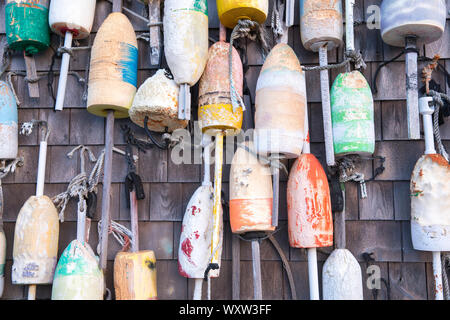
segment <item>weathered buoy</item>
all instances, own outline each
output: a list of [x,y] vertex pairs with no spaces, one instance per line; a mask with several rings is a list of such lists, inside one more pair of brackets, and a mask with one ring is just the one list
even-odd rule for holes
[[188,121],[178,119],[178,100],[179,88],[173,79],[169,78],[165,70],[160,69],[151,77],[146,80],[139,88],[134,98],[132,106],[129,111],[130,118],[133,122],[141,127],[144,127],[144,120],[147,115],[148,119],[148,126],[149,130],[157,132],[165,132],[167,127],[167,132],[172,132],[177,129],[184,128],[188,125]]
[[6,259],[6,239],[4,231],[2,226],[0,226],[0,298],[2,297],[4,289],[4,275]]
[[243,148],[244,146],[255,153],[253,143],[249,142],[242,146],[239,146],[233,158],[231,167],[230,178],[230,220],[231,228],[233,233],[244,233],[258,231],[265,231],[270,232],[276,230],[272,223],[272,203],[273,197],[271,175],[270,168],[259,163],[258,159],[252,154]]
[[[243,118],[243,112],[242,107],[238,107],[233,113],[233,107],[231,103],[229,73],[229,63],[228,58],[229,44],[224,41],[219,41],[212,45],[209,50],[208,59],[204,72],[200,80],[199,87],[199,101],[198,116],[200,127],[204,133],[209,130],[223,130],[226,135],[237,134],[241,129]],[[242,63],[236,50],[232,47],[233,71],[233,77],[237,92],[241,97],[243,94],[243,72]],[[209,132],[213,135],[213,131]]]
[[190,86],[196,85],[204,70],[208,56],[208,48],[209,44],[208,35],[208,5],[206,0],[166,0],[164,3],[164,16],[163,20],[164,34],[164,50],[167,63],[174,77],[175,82],[180,85],[179,104],[179,118],[185,120],[190,120]]
[[214,191],[210,178],[210,165],[211,139],[204,135],[204,141],[209,144],[205,146],[203,155],[204,159],[204,176],[202,185],[194,192],[187,206],[183,220],[178,253],[178,270],[180,274],[185,277],[195,279],[194,300],[201,300],[202,294],[202,283],[207,269],[211,261],[213,254],[217,252],[219,268],[209,271],[208,277],[214,278],[219,277],[222,251],[223,235],[223,212],[221,207],[217,217],[219,226],[219,239],[217,248],[213,248],[214,216]]
[[9,86],[4,82],[0,80],[0,159],[14,159],[17,157],[18,149],[18,113],[16,100]]
[[5,30],[8,43],[10,48],[17,51],[25,51],[27,55],[33,55],[46,49],[50,44],[50,29],[48,24],[49,4],[49,0],[6,0],[5,15]]
[[342,73],[338,75],[333,84],[331,91],[331,111],[333,130],[334,153],[338,158],[349,154],[357,154],[363,156],[373,155],[375,147],[374,106],[372,94],[369,85],[363,75],[358,71],[354,71],[347,73]]
[[246,0],[242,1],[230,0],[217,0],[217,9],[219,18],[222,24],[226,27],[232,29],[237,24],[238,20],[242,19],[246,19],[257,22],[263,24],[267,17],[268,13],[269,5],[267,0]]
[[90,113],[100,116],[107,117],[107,110],[114,110],[114,118],[127,118],[129,110],[132,104],[136,91],[137,81],[137,71],[138,55],[137,42],[133,27],[127,17],[123,13],[115,12],[109,15],[105,20],[98,31],[92,47],[90,67],[87,109]]
[[423,44],[433,42],[439,39],[442,35],[444,31],[446,22],[446,0],[430,0],[426,1],[414,0],[384,0],[381,5],[381,34],[384,42],[393,46],[404,47],[406,36],[415,36],[418,42]]
[[[49,22],[51,30],[62,37],[65,37],[64,43],[64,47],[66,50],[70,50],[72,45],[72,39],[83,39],[88,37],[91,31],[95,13],[96,0],[80,0],[76,1],[68,0],[52,0],[50,4],[49,15]],[[65,91],[66,87],[70,58],[70,54],[66,51],[62,57],[56,102],[55,109],[59,111],[63,109]]]
[[55,271],[51,300],[103,300],[104,286],[104,278],[102,270],[99,267],[98,259],[90,247],[83,245],[79,240],[73,240],[64,251],[61,256]]
[[308,50],[318,52],[320,47],[327,43],[327,49],[331,50],[342,45],[343,31],[343,23],[342,4],[340,0],[335,1],[323,0],[300,0],[300,25],[301,39],[304,47]]
[[305,108],[307,107],[306,94],[305,75],[295,54],[295,53],[288,44],[278,44],[271,51],[265,61],[257,82],[255,103],[256,107],[255,120],[255,147],[259,153],[283,154],[286,158],[296,158],[301,155],[305,135],[304,130],[304,126]]

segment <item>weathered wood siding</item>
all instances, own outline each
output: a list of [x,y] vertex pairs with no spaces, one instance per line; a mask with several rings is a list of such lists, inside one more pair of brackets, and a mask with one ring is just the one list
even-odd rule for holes
[[[431,254],[413,250],[410,235],[409,178],[415,163],[424,150],[423,141],[407,141],[404,57],[382,69],[378,82],[379,93],[375,97],[376,155],[386,156],[386,171],[367,185],[369,197],[359,201],[356,184],[347,184],[347,246],[360,262],[365,280],[367,266],[363,258],[363,253],[373,253],[373,264],[380,266],[382,277],[391,285],[391,299],[433,299]],[[191,299],[195,282],[179,276],[177,269],[177,253],[182,219],[187,202],[201,181],[201,165],[177,166],[170,162],[169,153],[155,149],[139,155],[138,171],[142,178],[147,198],[139,203],[140,249],[154,249],[157,257],[158,299]],[[79,171],[79,157],[69,160],[65,154],[80,143],[91,146],[97,155],[104,146],[105,120],[88,113],[82,100],[83,88],[73,76],[69,76],[64,111],[54,113],[52,100],[47,91],[47,78],[40,79],[40,99],[30,99],[22,76],[13,81],[20,99],[19,122],[40,118],[48,121],[52,129],[49,144],[45,194],[53,196],[66,189],[68,183]],[[30,137],[20,136],[19,154],[25,157],[25,166],[3,180],[5,201],[4,226],[8,243],[4,299],[22,299],[26,297],[24,287],[11,284],[12,249],[15,220],[22,205],[29,196],[35,193],[36,170],[39,136],[34,132]],[[280,231],[275,234],[284,252],[291,262],[298,298],[305,299],[309,298],[306,252],[289,248],[287,232],[286,197],[286,176],[281,177]],[[267,240],[261,246],[263,299],[290,299],[289,284],[279,256]],[[373,74],[380,62],[392,58],[400,49],[383,45],[379,30],[370,30],[364,25],[359,25],[355,31],[357,49],[361,49],[368,66],[364,73],[371,86]],[[312,152],[325,164],[320,98],[319,73],[310,71],[307,76]],[[125,202],[124,180],[126,171],[126,162],[122,156],[115,154],[111,218],[129,226],[130,217]],[[231,299],[231,237],[228,217],[225,215],[225,234],[221,278],[212,281],[212,299]],[[241,299],[251,299],[253,294],[251,278],[251,245],[241,241]],[[72,239],[76,238],[76,204],[74,200],[66,211],[66,221],[60,225],[59,255]],[[301,44],[298,21],[298,0],[295,25],[290,31],[290,43],[303,65],[318,64],[318,56],[306,51]],[[249,69],[246,77],[253,99],[258,75],[263,62],[255,44],[248,42]],[[450,23],[447,19],[447,29],[441,41],[420,49],[428,56],[439,53],[450,71]],[[146,42],[139,40],[139,64],[138,81],[139,85],[157,70],[149,69],[149,48]],[[111,3],[98,0],[91,43],[101,23],[111,11]],[[113,260],[120,247],[111,235],[109,244],[107,286],[112,290]],[[83,76],[88,56],[86,51],[76,51],[69,67]],[[219,25],[215,0],[209,0],[210,37],[217,39]],[[381,0],[358,0],[354,20],[362,21],[368,18],[367,6],[380,4]],[[100,185],[98,209],[91,228],[90,243],[95,251],[98,242],[97,223],[100,216],[101,190]],[[36,57],[38,71],[48,71],[53,53],[50,49]],[[128,119],[115,122],[115,143],[124,150],[124,143],[119,124],[131,123]],[[25,64],[20,54],[14,54],[10,70],[25,70]],[[38,286],[37,299],[50,299],[51,286]],[[129,15],[137,34],[147,31],[146,24]],[[445,145],[450,149],[450,124],[441,127]],[[124,5],[142,13],[143,5],[137,1],[124,1]],[[319,274],[331,247],[319,251]],[[330,64],[342,59],[342,52],[341,48],[329,54]],[[0,6],[0,34],[4,38],[4,0]],[[375,165],[369,162],[361,169],[369,179],[372,175]],[[228,194],[229,166],[225,166],[223,189]],[[441,74],[435,73],[434,78],[450,93]],[[364,299],[373,299],[372,291],[364,285]],[[386,288],[383,284],[377,299],[386,299]],[[60,40],[54,33],[51,39],[54,47],[59,46]],[[245,122],[249,128],[254,122],[247,111]],[[343,70],[333,70],[331,74],[331,81]],[[196,112],[196,96],[198,91],[195,87],[192,92]],[[55,69],[59,68],[60,59],[56,60]],[[143,130],[137,130],[142,138]],[[56,90],[57,76],[54,83]]]

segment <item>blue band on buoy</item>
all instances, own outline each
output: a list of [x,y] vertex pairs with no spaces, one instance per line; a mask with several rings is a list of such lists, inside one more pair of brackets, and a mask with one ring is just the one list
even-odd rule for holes
[[136,87],[137,87],[137,79],[138,57],[138,50],[135,46],[125,43],[120,43],[121,48],[120,49],[122,57],[118,64],[120,67],[122,74],[122,80]]

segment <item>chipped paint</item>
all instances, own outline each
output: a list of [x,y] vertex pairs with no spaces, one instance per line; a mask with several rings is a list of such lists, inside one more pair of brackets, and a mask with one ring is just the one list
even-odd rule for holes
[[236,26],[238,20],[242,19],[246,19],[258,22],[258,23],[263,24],[267,18],[269,6],[268,0],[217,0],[217,10],[219,18],[222,24],[226,27],[232,29]]
[[435,251],[450,251],[450,217],[449,213],[450,203],[450,166],[446,160],[440,155],[437,154],[423,155],[417,162],[412,174],[410,187],[411,195],[411,231],[413,246],[416,250]]
[[52,290],[52,300],[103,300],[104,286],[104,278],[102,270],[99,267],[98,258],[94,253],[88,244],[84,245],[77,240],[73,240],[63,252],[56,268]]
[[259,153],[265,154],[267,153],[282,154],[289,158],[297,158],[302,152],[304,136],[304,127],[305,109],[307,105],[305,75],[301,68],[300,63],[291,47],[286,44],[278,44],[273,48],[265,61],[257,82],[255,104],[256,109],[255,118],[255,145]]
[[17,157],[18,149],[18,113],[16,101],[9,86],[4,82],[0,80],[0,159],[13,159]]
[[75,1],[71,0],[56,0],[50,2],[49,15],[49,24],[53,32],[63,37],[68,30],[73,33],[73,39],[83,39],[88,37],[91,31],[95,14],[96,0],[79,0]]
[[[227,135],[237,134],[241,128],[243,119],[243,113],[242,108],[238,108],[233,114],[233,108],[231,103],[229,73],[229,62],[228,58],[229,44],[222,41],[218,41],[209,48],[207,63],[199,84],[199,102],[198,115],[200,127],[204,132],[211,129],[225,130]],[[242,63],[236,50],[232,48],[233,70],[233,78],[237,92],[241,97],[243,94],[243,72]]]
[[164,16],[163,20],[164,36],[164,50],[167,63],[172,73],[177,84],[188,84],[191,86],[195,85],[200,78],[204,70],[208,55],[208,48],[209,44],[208,35],[208,12],[204,10],[198,10],[199,7],[207,8],[207,0],[164,0]]
[[53,280],[53,276],[57,260],[57,255],[59,232],[59,223],[58,214],[56,209],[50,198],[43,196],[40,197],[32,196],[25,202],[18,215],[15,227],[13,251],[12,282],[15,284],[50,284]]
[[160,132],[165,132],[166,128],[170,132],[184,128],[188,125],[188,120],[178,120],[178,102],[179,88],[175,81],[167,77],[164,69],[160,69],[151,77],[146,80],[139,88],[134,98],[132,106],[129,111],[130,119],[140,127],[144,127],[144,120],[147,115],[149,118],[148,123],[148,127],[151,131]]
[[[242,148],[238,148],[233,158],[231,167],[229,185],[230,183],[230,222],[233,233],[242,233],[252,231],[272,231],[275,229],[272,225],[272,201],[273,197],[271,175],[269,167],[260,164],[257,158]],[[247,142],[246,145],[252,150],[254,147],[252,143]]]
[[331,50],[342,45],[343,31],[343,22],[342,5],[341,0],[300,0],[300,23],[301,39],[304,47],[308,50],[317,52],[322,45],[326,42],[328,43],[328,50]]
[[115,110],[114,114],[115,118],[127,118],[136,91],[137,71],[137,42],[133,27],[127,17],[123,13],[116,12],[110,14],[105,20],[98,31],[92,46],[89,79],[87,110],[91,113],[100,116],[106,117],[108,110]]
[[119,252],[116,256],[114,264],[114,283],[116,298],[118,300],[153,300],[157,299],[157,284],[156,261],[155,255],[153,251],[147,250],[149,251],[140,251],[135,253]]
[[445,0],[430,0],[426,1],[418,0],[384,0],[381,5],[381,32],[383,41],[390,45],[401,47],[405,47],[405,40],[406,36],[411,35],[417,36],[417,41],[422,44],[434,42],[440,38],[444,31],[446,23],[446,4]]
[[289,177],[287,191],[288,219],[288,224],[289,242],[291,247],[300,248],[311,248],[332,246],[333,242],[333,225],[331,209],[331,203],[329,187],[327,177],[320,163],[314,155],[310,154],[302,154],[296,161],[292,167]]
[[354,71],[349,73],[342,73],[337,76],[331,89],[331,114],[333,133],[334,151],[337,156],[344,156],[350,154],[358,154],[364,156],[373,155],[375,146],[374,105],[372,94],[369,85],[363,75],[358,71]]

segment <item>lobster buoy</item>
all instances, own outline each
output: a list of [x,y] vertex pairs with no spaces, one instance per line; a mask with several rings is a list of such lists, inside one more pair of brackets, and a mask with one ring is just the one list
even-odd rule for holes
[[342,45],[343,31],[343,23],[342,4],[340,0],[336,1],[322,0],[300,0],[300,24],[301,38],[304,48],[311,51],[317,52],[322,45],[327,44],[327,49],[331,50]]
[[255,21],[261,24],[265,23],[268,13],[269,5],[267,0],[246,0],[242,1],[230,0],[217,0],[217,9],[219,18],[222,24],[226,27],[232,29],[237,24],[239,20],[244,19]]
[[18,149],[18,116],[17,103],[10,87],[4,82],[0,80],[0,159],[14,159],[17,157]]
[[0,297],[1,299],[4,289],[4,276],[6,257],[6,239],[4,231],[2,226],[0,226]]
[[178,100],[179,88],[175,81],[169,77],[164,69],[160,69],[151,77],[144,82],[139,88],[134,98],[132,106],[129,111],[130,119],[140,127],[144,127],[144,122],[146,115],[148,118],[148,126],[149,130],[157,132],[165,132],[167,127],[168,132],[176,131],[174,130],[187,127],[188,120],[178,120]]
[[[239,107],[233,112],[230,93],[229,68],[228,54],[230,44],[223,41],[219,41],[212,45],[209,50],[207,65],[199,83],[199,100],[198,117],[201,128],[203,132],[210,130],[222,130],[227,135],[237,134],[241,129],[243,118],[243,112],[242,107]],[[233,78],[238,94],[243,96],[243,69],[241,60],[236,50],[232,47],[232,54]]]
[[444,32],[446,21],[446,0],[431,0],[427,1],[415,0],[384,0],[381,5],[381,34],[384,42],[390,45],[400,47],[405,46],[405,39],[409,36],[415,36],[418,43],[426,44],[438,40]]
[[52,201],[49,197],[43,195],[41,196],[32,196],[25,202],[18,215],[15,227],[13,251],[12,283],[21,285],[52,284],[57,259],[57,255],[59,232],[59,222],[58,213]]
[[66,35],[66,32],[71,32],[74,39],[82,39],[87,38],[90,34],[94,18],[96,1],[94,0],[79,0],[75,1],[67,0],[52,0],[50,4],[49,17],[49,24],[53,32],[63,37]]
[[358,71],[354,71],[347,73],[342,73],[338,75],[333,84],[331,91],[331,110],[333,134],[334,150],[336,156],[341,157],[350,154],[358,154],[362,156],[373,155],[375,147],[374,108],[372,93],[370,87],[363,75]]
[[[253,143],[249,142],[242,146],[239,146],[233,158],[231,167],[230,178],[230,220],[231,228],[233,233],[242,233],[262,231],[270,232],[276,230],[272,223],[272,210],[273,194],[270,168],[259,163],[258,159],[253,155],[255,151]],[[249,150],[248,152],[244,147]]]
[[327,247],[333,245],[333,224],[331,208],[331,201],[329,187],[327,177],[320,163],[314,155],[307,153],[300,156],[293,165],[289,176],[287,190],[288,218],[288,229],[290,246],[296,248],[310,248]]
[[50,30],[48,22],[49,9],[49,0],[6,0],[5,15],[5,30],[8,44],[11,49],[18,51],[24,51],[28,55],[33,55],[46,49],[50,44]]
[[104,288],[104,278],[102,270],[99,267],[98,259],[92,250],[89,245],[83,245],[79,240],[73,240],[64,251],[61,256],[55,271],[51,300],[103,300]]
[[100,116],[107,117],[107,110],[114,110],[114,118],[127,118],[129,110],[132,104],[136,91],[137,81],[137,71],[138,55],[137,42],[134,30],[128,18],[124,14],[117,12],[113,12],[105,20],[98,31],[92,47],[90,67],[87,109],[90,113]]
[[256,107],[255,120],[255,145],[258,153],[264,153],[283,154],[288,158],[296,158],[301,155],[305,135],[304,126],[305,108],[307,107],[305,75],[295,54],[289,45],[285,44],[278,44],[273,48],[265,61],[258,79],[256,89],[256,98],[255,103]]

